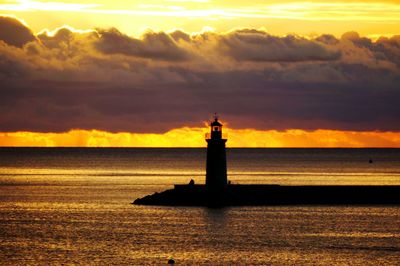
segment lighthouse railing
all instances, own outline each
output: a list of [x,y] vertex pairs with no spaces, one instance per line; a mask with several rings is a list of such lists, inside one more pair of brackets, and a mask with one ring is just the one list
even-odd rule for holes
[[[205,133],[205,139],[211,139],[211,133]],[[226,133],[222,133],[222,139],[228,139],[228,134]]]

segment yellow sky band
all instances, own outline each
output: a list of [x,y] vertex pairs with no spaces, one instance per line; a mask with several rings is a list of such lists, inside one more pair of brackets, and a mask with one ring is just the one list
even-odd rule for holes
[[224,31],[238,27],[265,27],[273,34],[285,34],[293,32],[304,35],[315,33],[328,33],[337,35],[350,30],[355,30],[364,35],[377,35],[400,34],[400,3],[396,1],[300,1],[293,0],[281,1],[260,1],[256,0],[242,1],[216,1],[197,0],[193,1],[165,0],[133,1],[126,2],[121,0],[109,1],[111,0],[49,1],[11,0],[9,1],[0,1],[0,14],[13,15],[26,20],[36,33],[45,28],[52,29],[66,24],[78,29],[89,29],[97,27],[115,27],[127,33],[136,35],[148,28],[165,31],[175,28],[181,28],[188,32],[200,31],[205,26],[214,28],[218,31]]
[[[203,136],[207,132],[207,128],[192,128],[184,127],[182,128],[174,129],[162,134],[146,134],[122,132],[118,133],[113,133],[96,130],[73,130],[62,133],[15,132],[5,133],[0,133],[0,146],[22,146],[26,147],[30,146],[53,147],[205,147],[206,143]],[[284,131],[269,130],[265,131],[250,129],[224,129],[228,134],[227,147],[338,147],[396,147],[400,148],[400,132],[378,132],[370,131],[366,132],[327,130],[317,130],[313,131],[297,130],[296,129]]]

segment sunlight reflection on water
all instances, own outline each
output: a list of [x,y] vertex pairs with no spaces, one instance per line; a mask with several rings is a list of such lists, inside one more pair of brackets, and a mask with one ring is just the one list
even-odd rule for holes
[[[203,150],[199,149],[194,152],[167,151],[157,159],[157,168],[152,168],[152,159],[160,152],[131,154],[124,151],[123,155],[101,151],[101,155],[91,152],[85,155],[92,162],[85,168],[80,159],[72,156],[62,159],[63,163],[52,162],[46,168],[46,154],[29,156],[41,157],[28,160],[22,156],[13,159],[1,157],[0,172],[0,265],[51,264],[102,264],[156,265],[165,264],[172,256],[178,265],[288,265],[310,264],[315,265],[356,265],[375,264],[396,265],[400,256],[400,206],[346,206],[322,207],[318,206],[266,207],[242,207],[215,209],[181,207],[136,206],[129,204],[137,197],[171,188],[174,183],[187,183],[189,179],[194,177],[198,183],[204,182],[202,154]],[[335,163],[328,159],[316,168],[314,160],[307,160],[300,156],[290,156],[279,151],[272,157],[265,151],[252,151],[232,155],[230,178],[236,183],[250,183],[313,184],[318,183],[351,184],[400,184],[398,152],[393,154],[378,153],[381,162],[372,167],[359,158],[369,157],[357,152],[352,162],[342,163],[344,155],[329,153],[330,158],[336,158]],[[170,164],[168,157],[187,161]],[[254,172],[249,171],[247,163],[254,165]],[[115,157],[122,158],[122,162],[112,159]],[[260,159],[251,161],[252,155]],[[265,165],[270,160],[271,169]]]

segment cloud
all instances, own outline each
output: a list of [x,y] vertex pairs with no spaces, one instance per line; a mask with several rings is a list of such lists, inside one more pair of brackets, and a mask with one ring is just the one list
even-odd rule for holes
[[174,39],[169,35],[163,32],[146,32],[141,39],[132,38],[120,32],[117,29],[113,28],[108,30],[99,30],[100,38],[96,44],[97,49],[106,54],[121,54],[145,58],[157,59],[171,61],[183,61],[189,59],[189,53],[177,45]]
[[322,35],[321,35],[316,38],[315,37],[315,41],[326,44],[327,45],[335,45],[339,43],[339,40],[334,37],[333,35],[328,34],[324,34]]
[[30,29],[26,26],[18,19],[12,17],[0,16],[0,39],[6,43],[17,47],[21,47],[25,44],[35,39],[35,37]]
[[398,68],[400,65],[400,35],[394,36],[390,38],[384,37],[379,38],[375,43],[372,40],[365,37],[360,37],[357,32],[349,32],[342,35],[342,40],[350,42],[355,46],[368,52],[372,54],[375,60],[386,61],[396,64]]
[[[354,33],[347,33],[338,39],[330,35],[323,35],[310,39],[297,36],[274,36],[260,30],[250,29],[235,30],[227,33],[208,32],[189,34],[178,30],[170,33],[150,31],[137,38],[128,36],[115,29],[105,29],[89,31],[78,31],[68,27],[62,27],[50,33],[45,31],[28,39],[19,46],[6,42],[0,42],[0,131],[7,132],[18,131],[63,132],[72,129],[95,129],[113,132],[136,132],[159,133],[184,126],[197,127],[214,112],[219,112],[231,128],[253,128],[263,130],[284,130],[296,128],[305,130],[326,129],[362,131],[399,131],[400,102],[400,37],[383,38],[373,41]],[[12,23],[31,31],[15,18],[12,22],[0,19],[0,28]],[[12,33],[1,39],[12,39]]]
[[283,37],[274,36],[262,31],[245,29],[232,32],[230,34],[221,36],[220,45],[222,51],[237,60],[242,61],[261,61],[282,62],[317,61],[323,61],[336,60],[340,58],[340,51],[329,49],[321,43],[310,40],[304,38],[291,35]]

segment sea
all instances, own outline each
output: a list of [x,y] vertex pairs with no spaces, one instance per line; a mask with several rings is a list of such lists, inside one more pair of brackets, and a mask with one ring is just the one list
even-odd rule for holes
[[[137,198],[172,188],[174,184],[187,184],[192,178],[197,184],[205,183],[205,170],[206,150],[202,148],[0,148],[0,265],[167,265],[168,260],[173,259],[176,265],[400,265],[400,206],[306,206],[249,206],[224,208],[141,206],[130,204]],[[400,149],[313,149],[269,148],[257,149],[227,148],[228,179],[234,184],[329,185],[400,185]]]

